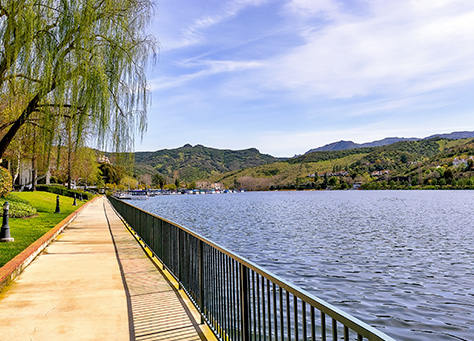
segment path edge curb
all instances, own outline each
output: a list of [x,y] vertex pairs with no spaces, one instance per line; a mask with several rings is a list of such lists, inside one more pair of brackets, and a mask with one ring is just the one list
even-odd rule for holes
[[77,216],[80,213],[88,206],[100,198],[102,196],[96,196],[95,198],[81,206],[79,209],[73,212],[54,227],[16,256],[2,267],[0,269],[0,293],[6,287],[14,281],[17,276],[21,274],[28,265],[61,233]]

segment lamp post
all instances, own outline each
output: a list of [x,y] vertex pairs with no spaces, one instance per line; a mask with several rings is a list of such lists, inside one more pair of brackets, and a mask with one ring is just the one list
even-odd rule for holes
[[57,195],[56,202],[56,209],[54,213],[61,213],[60,208],[59,199],[59,195]]
[[9,219],[9,204],[7,201],[4,203],[3,210],[3,223],[0,232],[0,242],[13,242],[15,238],[11,238],[10,234]]

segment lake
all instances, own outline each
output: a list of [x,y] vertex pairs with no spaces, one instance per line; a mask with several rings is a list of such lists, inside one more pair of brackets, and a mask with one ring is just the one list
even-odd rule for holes
[[222,246],[256,263],[399,340],[474,340],[474,191],[307,191],[303,192],[255,192],[213,195],[179,195],[157,196],[144,201],[132,200],[132,204],[193,230]]

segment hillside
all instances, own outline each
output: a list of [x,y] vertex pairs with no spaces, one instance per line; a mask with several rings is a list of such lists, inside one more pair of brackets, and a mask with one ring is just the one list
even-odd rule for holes
[[152,175],[158,173],[166,177],[177,178],[183,181],[188,182],[204,178],[216,173],[220,173],[254,167],[271,163],[281,160],[272,156],[260,153],[257,149],[253,148],[242,150],[223,150],[210,148],[200,145],[192,146],[187,144],[182,147],[174,149],[165,149],[152,152],[135,152],[135,172],[137,175],[148,174]]
[[383,146],[388,145],[399,142],[408,141],[412,141],[419,140],[416,138],[408,138],[388,137],[390,138],[385,138],[381,140],[361,144],[355,143],[352,141],[342,141],[331,143],[321,147],[309,150],[306,154],[318,151],[336,151],[353,149],[360,148],[366,148]]
[[362,148],[339,151],[318,151],[287,160],[222,174],[216,174],[205,179],[211,182],[220,182],[229,187],[242,187],[255,190],[282,189],[323,189],[327,187],[338,188],[351,188],[355,183],[359,183],[368,188],[385,188],[391,184],[391,186],[406,188],[410,186],[414,188],[426,186],[470,186],[474,181],[474,160],[469,161],[469,157],[474,154],[474,139],[463,139],[453,140],[441,138],[435,138],[427,140],[405,141],[379,147]]
[[309,150],[306,154],[318,151],[336,151],[353,149],[360,148],[366,148],[384,146],[389,145],[400,142],[408,141],[427,140],[435,138],[455,139],[459,139],[474,138],[474,131],[463,131],[459,132],[455,132],[443,134],[437,134],[433,135],[423,138],[408,138],[390,137],[375,141],[366,143],[359,144],[352,141],[340,141],[332,143],[313,149]]

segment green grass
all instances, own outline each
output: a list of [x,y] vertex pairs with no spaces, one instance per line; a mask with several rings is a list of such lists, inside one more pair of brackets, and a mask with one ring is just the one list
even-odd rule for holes
[[15,239],[14,242],[6,243],[0,243],[0,267],[4,265],[38,239],[70,214],[80,207],[84,202],[77,200],[78,206],[73,206],[73,199],[69,197],[60,196],[60,204],[61,214],[54,214],[56,206],[56,193],[39,192],[26,192],[14,193],[15,196],[29,201],[33,207],[37,209],[38,215],[30,218],[10,218],[9,223],[11,237]]

